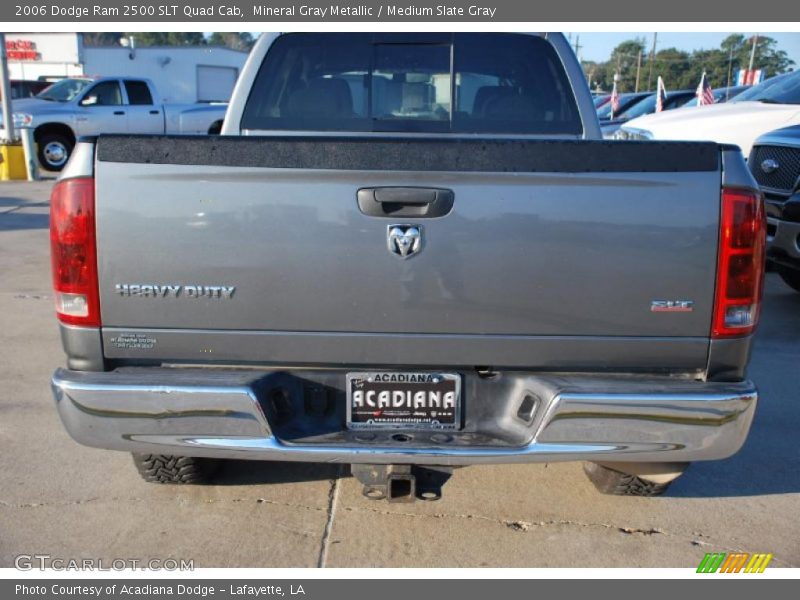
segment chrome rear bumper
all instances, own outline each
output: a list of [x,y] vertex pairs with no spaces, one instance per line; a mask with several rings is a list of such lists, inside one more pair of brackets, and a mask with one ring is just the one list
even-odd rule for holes
[[[55,371],[52,386],[58,410],[66,429],[76,441],[89,446],[133,452],[265,460],[350,463],[454,465],[567,461],[574,460],[652,462],[680,462],[720,459],[734,454],[746,440],[756,406],[757,392],[752,382],[710,383],[662,378],[606,377],[505,372],[490,381],[465,373],[465,422],[463,430],[448,436],[414,431],[406,442],[394,440],[391,432],[380,432],[371,440],[345,429],[342,418],[344,371],[247,371],[210,369],[134,368],[110,372]],[[535,409],[527,420],[517,412],[526,395],[535,398]],[[286,411],[273,403],[276,388],[289,398]],[[316,429],[305,425],[318,422]]]

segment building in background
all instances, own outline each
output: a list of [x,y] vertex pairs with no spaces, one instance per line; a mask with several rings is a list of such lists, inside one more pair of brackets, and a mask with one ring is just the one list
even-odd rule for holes
[[84,46],[82,35],[77,33],[19,33],[5,35],[11,78],[23,80],[55,80],[66,77],[87,76],[124,76],[148,78],[153,81],[167,103],[224,102],[229,100],[235,82],[247,56],[247,52],[224,47],[200,45],[192,46],[160,46],[136,47],[135,41],[127,46]]

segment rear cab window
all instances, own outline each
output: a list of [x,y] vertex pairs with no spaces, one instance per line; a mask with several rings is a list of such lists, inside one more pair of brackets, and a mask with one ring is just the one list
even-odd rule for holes
[[152,105],[153,101],[151,93],[148,85],[145,81],[137,80],[125,80],[124,83],[128,98],[128,103],[131,105]]
[[537,36],[518,34],[331,34],[285,34],[274,42],[261,66],[244,109],[240,128],[250,130],[362,132],[411,132],[581,135],[583,128],[572,88],[556,51],[548,41]]

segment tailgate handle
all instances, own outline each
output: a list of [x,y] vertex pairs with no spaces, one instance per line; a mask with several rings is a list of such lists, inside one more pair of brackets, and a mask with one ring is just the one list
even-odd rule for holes
[[440,188],[410,187],[372,187],[359,189],[357,193],[358,206],[362,213],[369,216],[391,217],[405,217],[428,218],[444,216],[451,211],[454,201],[454,194],[452,190]]

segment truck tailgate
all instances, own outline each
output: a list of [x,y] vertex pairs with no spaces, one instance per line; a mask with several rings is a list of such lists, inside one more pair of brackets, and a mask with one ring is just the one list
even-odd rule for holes
[[[637,143],[569,141],[348,138],[192,138],[111,136],[98,139],[96,162],[97,227],[101,308],[106,357],[122,358],[329,363],[477,364],[580,367],[704,368],[714,295],[721,176],[718,146],[706,143]],[[454,206],[445,216],[372,216],[361,211],[356,196],[360,188],[417,187],[452,190]],[[388,237],[393,225],[418,227],[422,237],[419,253],[405,259],[390,251]],[[654,301],[693,301],[692,311],[656,313],[650,309]]]

